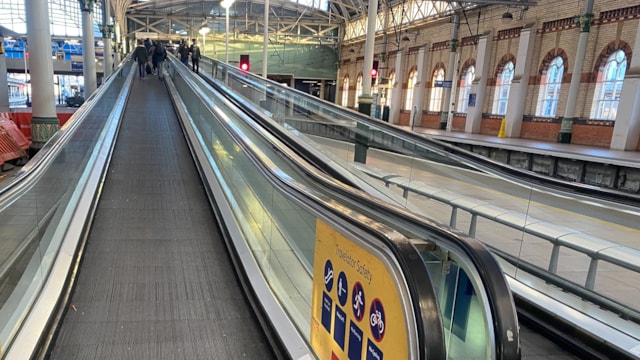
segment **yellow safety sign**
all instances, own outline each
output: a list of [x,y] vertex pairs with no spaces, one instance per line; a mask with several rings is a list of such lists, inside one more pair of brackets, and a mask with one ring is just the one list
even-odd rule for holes
[[316,235],[313,276],[312,303],[311,344],[320,359],[342,360],[369,359],[408,359],[409,355],[405,311],[398,287],[389,270],[382,261],[369,251],[347,238],[327,224],[318,219],[316,223]]

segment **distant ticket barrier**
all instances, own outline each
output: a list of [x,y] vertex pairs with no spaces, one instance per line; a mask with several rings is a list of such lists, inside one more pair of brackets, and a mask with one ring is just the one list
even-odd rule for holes
[[409,347],[407,337],[407,323],[403,302],[396,283],[385,264],[370,252],[344,236],[321,220],[317,220],[313,278],[311,336],[311,344],[319,358],[332,360],[345,359],[353,360],[358,359],[374,360],[391,359],[409,359]]

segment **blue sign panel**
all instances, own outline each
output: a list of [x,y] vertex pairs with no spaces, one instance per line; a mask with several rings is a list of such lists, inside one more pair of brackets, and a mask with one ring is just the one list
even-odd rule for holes
[[325,264],[324,271],[324,282],[326,290],[330,292],[332,290],[334,275],[333,270],[333,266],[330,260],[327,260]]
[[470,93],[469,96],[468,102],[468,106],[476,106],[476,100],[477,94],[475,93]]
[[347,278],[344,272],[342,271],[341,271],[338,278],[337,289],[337,293],[339,302],[341,306],[345,306],[347,301],[348,295],[348,285]]
[[83,63],[81,62],[72,62],[71,65],[71,70],[74,72],[82,72],[83,70]]
[[363,337],[363,333],[361,329],[352,321],[350,321],[349,339],[348,352],[348,360],[361,360],[362,353]]
[[336,306],[335,311],[334,328],[334,332],[333,336],[335,341],[340,347],[344,351],[345,340],[346,324],[346,320],[347,314],[338,306]]
[[322,324],[326,330],[327,330],[330,334],[331,330],[332,298],[325,292],[323,292],[322,310],[321,321]]
[[383,360],[383,353],[369,338],[367,341],[366,360]]

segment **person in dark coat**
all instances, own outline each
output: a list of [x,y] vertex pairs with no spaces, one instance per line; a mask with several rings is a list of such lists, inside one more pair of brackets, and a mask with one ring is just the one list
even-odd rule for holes
[[178,51],[180,57],[180,61],[184,64],[188,66],[189,51],[190,51],[188,44],[187,46],[187,41],[183,39],[180,44]]
[[145,66],[148,62],[149,60],[148,56],[147,51],[142,41],[138,41],[138,44],[133,54],[133,60],[138,62],[139,72],[139,76],[142,80],[143,79],[145,74]]
[[197,38],[192,39],[192,43],[193,42],[190,48],[189,52],[191,53],[192,67],[193,71],[197,73],[199,73],[199,61],[201,57],[201,53],[199,47]]
[[163,44],[159,41],[155,41],[151,49],[151,54],[153,69],[154,74],[160,75],[159,72],[159,67],[166,58],[167,57],[166,50]]

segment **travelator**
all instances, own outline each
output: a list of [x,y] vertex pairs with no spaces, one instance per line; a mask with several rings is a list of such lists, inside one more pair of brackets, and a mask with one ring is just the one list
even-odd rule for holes
[[[259,315],[277,353],[290,358],[307,358],[518,359],[520,354],[518,325],[512,296],[500,267],[485,245],[370,194],[378,191],[373,186],[361,191],[349,185],[350,175],[344,172],[344,182],[334,180],[338,174],[326,174],[310,163],[323,157],[313,150],[303,156],[254,121],[263,114],[239,108],[174,59],[166,66],[165,81],[188,142],[234,262]],[[3,250],[0,261],[0,357],[9,359],[40,357],[46,350],[69,299],[69,289],[78,270],[86,238],[118,134],[121,118],[137,70],[126,60],[103,85],[0,194],[0,228]]]
[[[481,240],[497,255],[515,296],[519,315],[561,342],[575,353],[588,357],[640,358],[640,314],[635,297],[628,289],[639,289],[640,255],[636,242],[640,202],[637,196],[551,178],[507,166],[487,158],[330,103],[207,57],[202,62],[201,76],[235,103],[254,115],[255,121],[309,162],[329,175],[381,199],[450,226],[453,231]],[[618,281],[620,292],[613,289],[612,282]]]

